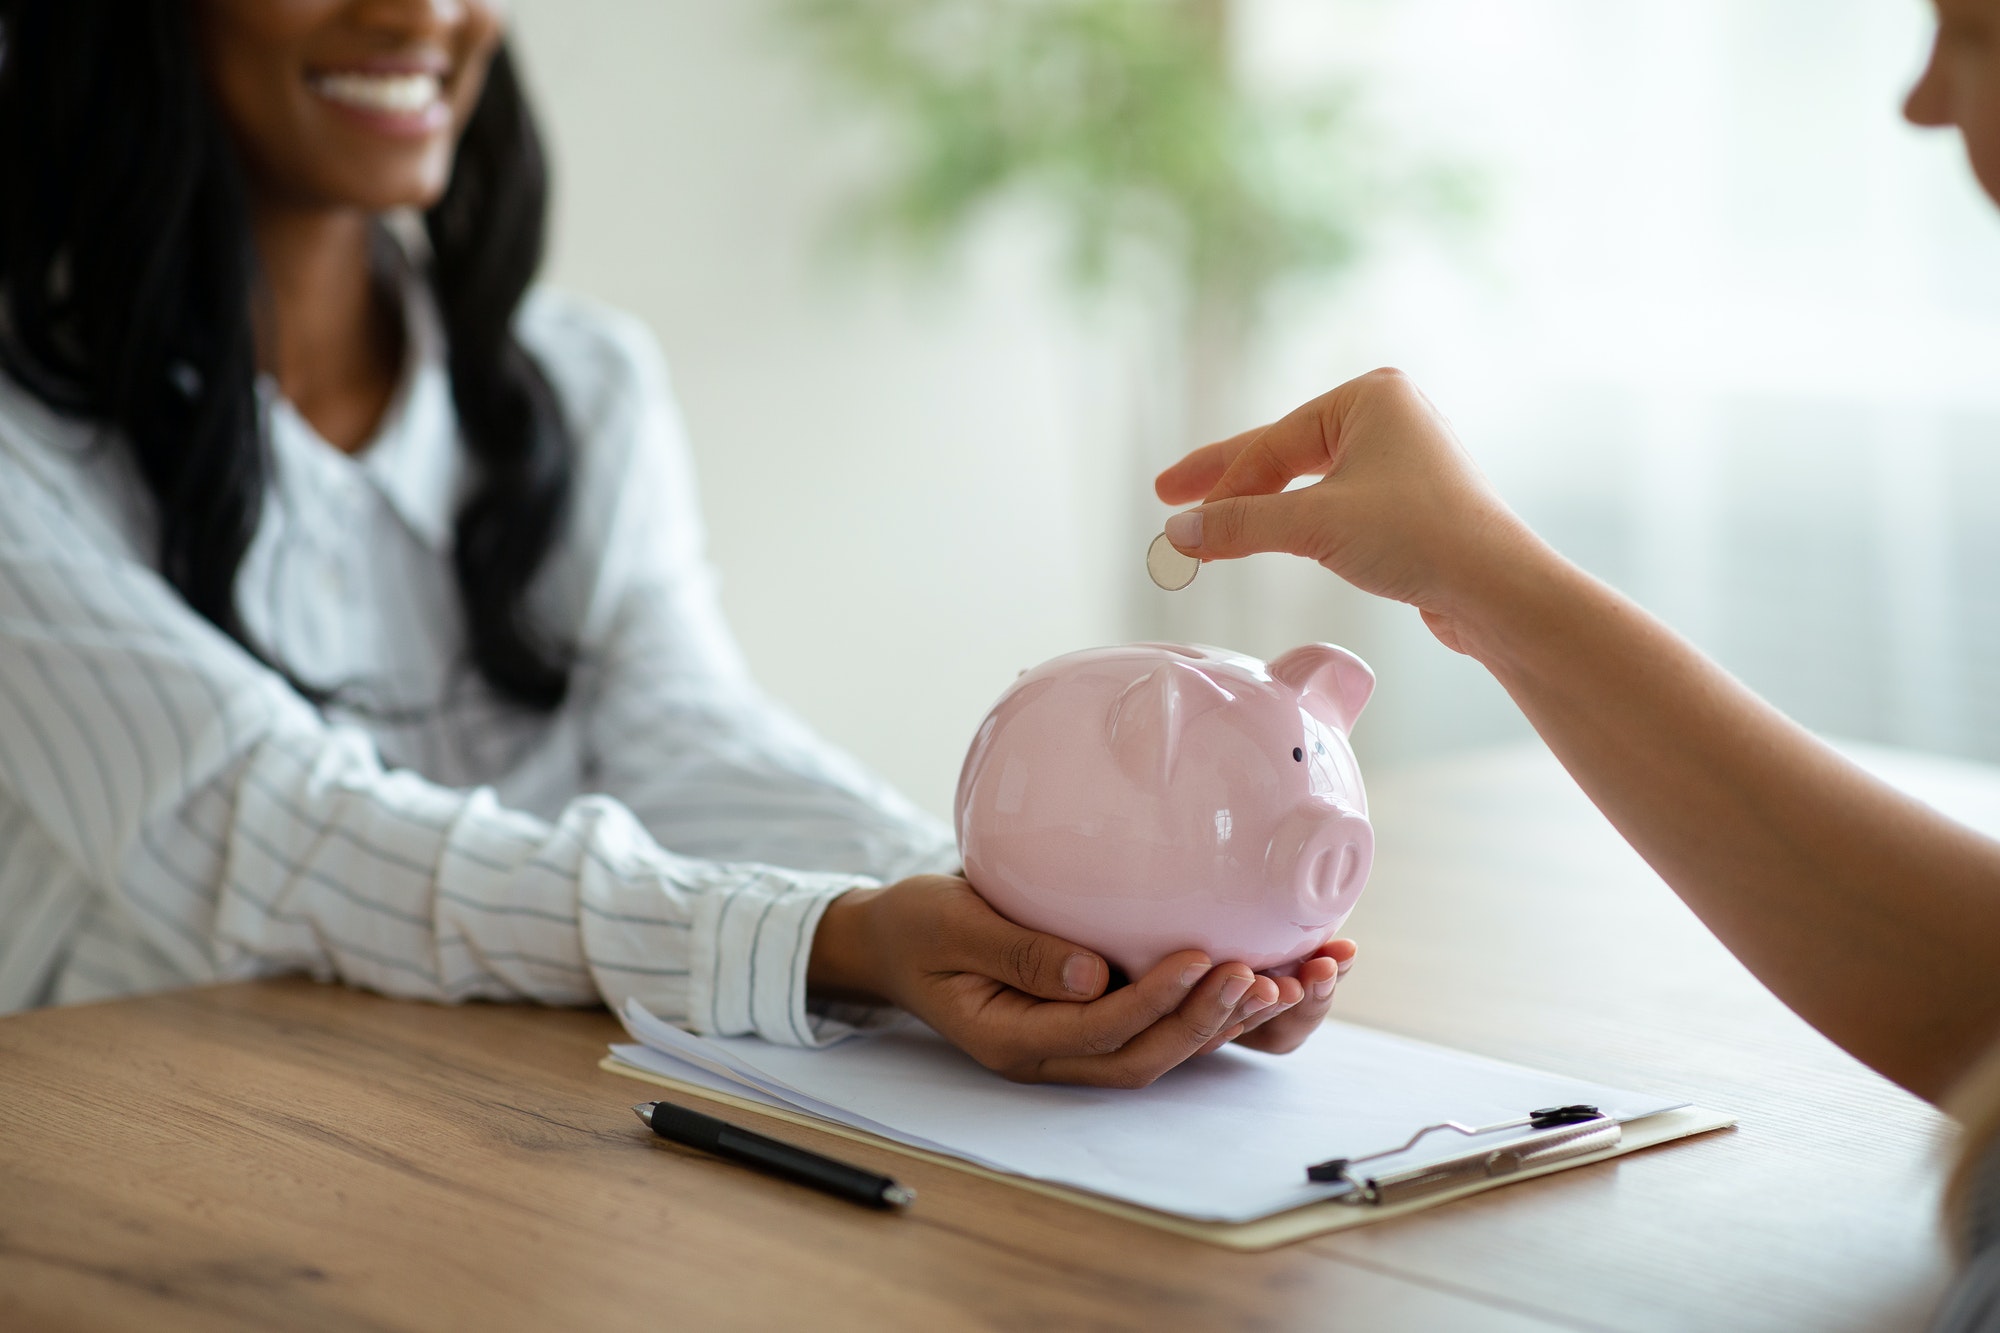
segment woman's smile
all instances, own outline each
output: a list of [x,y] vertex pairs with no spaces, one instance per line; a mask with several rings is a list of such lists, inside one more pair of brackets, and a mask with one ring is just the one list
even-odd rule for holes
[[502,39],[502,11],[492,0],[327,0],[201,0],[193,9],[210,89],[244,160],[249,182],[259,204],[373,214],[397,208],[428,209],[442,197],[451,177],[455,145],[479,102],[490,62]]
[[309,72],[306,83],[316,97],[376,131],[400,137],[423,137],[447,131],[452,123],[451,104],[447,101],[444,62],[371,62],[371,66]]

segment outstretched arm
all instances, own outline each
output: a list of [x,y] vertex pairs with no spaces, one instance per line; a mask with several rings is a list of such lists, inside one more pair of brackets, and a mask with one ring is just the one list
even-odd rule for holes
[[[2000,1032],[2000,846],[1871,777],[1776,711],[1638,606],[1560,557],[1505,507],[1474,466],[1439,413],[1400,372],[1380,371],[1347,384],[1270,426],[1194,452],[1159,477],[1158,492],[1167,503],[1204,502],[1167,525],[1177,547],[1210,560],[1276,550],[1310,557],[1366,591],[1415,605],[1439,640],[1487,666],[1604,814],[1732,951],[1788,1005],[1859,1058],[1923,1097],[1939,1099]],[[1323,480],[1292,492],[1283,487],[1307,474]]]

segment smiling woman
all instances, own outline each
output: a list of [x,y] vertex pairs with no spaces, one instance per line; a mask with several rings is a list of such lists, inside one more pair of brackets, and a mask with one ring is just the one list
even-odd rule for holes
[[539,138],[492,5],[470,0],[203,0],[130,6],[107,0],[0,0],[0,1010],[291,969],[427,999],[639,1000],[690,1027],[811,1045],[867,1019],[838,1001],[898,1002],[1010,1077],[1133,1085],[1233,1038],[1287,1050],[1313,1031],[1351,944],[1281,980],[1184,949],[1119,991],[1094,953],[1005,922],[955,877],[951,835],[802,728],[750,683],[714,600],[681,428],[654,346],[630,320],[533,286],[547,201]]
[[[449,352],[453,399],[484,485],[457,517],[457,582],[474,666],[499,693],[530,708],[553,708],[566,688],[565,656],[524,615],[525,592],[555,539],[574,452],[544,376],[508,328],[540,258],[546,189],[539,145],[488,6],[361,6],[333,3],[278,6],[220,0],[188,8],[152,5],[113,43],[106,6],[20,4],[9,18],[5,124],[10,179],[36,185],[10,194],[0,253],[11,327],[0,341],[0,367],[47,404],[119,426],[159,507],[161,570],[197,610],[252,651],[234,597],[268,484],[254,405],[255,374],[263,368],[324,441],[351,452],[364,447],[383,418],[400,375],[405,331],[389,287],[373,279],[381,213],[426,208],[432,285]],[[325,75],[401,87],[427,86],[427,103],[410,114],[382,115],[343,104],[319,87]],[[384,81],[362,71],[385,61],[421,75]],[[90,226],[51,226],[69,210],[89,213]]]

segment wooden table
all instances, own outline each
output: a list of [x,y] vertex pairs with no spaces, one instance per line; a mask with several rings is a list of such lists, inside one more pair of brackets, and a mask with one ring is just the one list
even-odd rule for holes
[[[907,1159],[788,1129],[785,1134],[896,1172],[922,1194],[909,1217],[875,1215],[661,1143],[628,1110],[647,1090],[594,1067],[616,1027],[607,1015],[477,1005],[447,1009],[299,982],[227,986],[0,1019],[0,1328],[13,1329],[803,1329],[1669,1329],[1874,1330],[1919,1327],[1945,1276],[1934,1220],[1941,1119],[1824,1043],[1754,984],[1614,836],[1541,751],[1514,749],[1410,771],[1376,785],[1381,867],[1353,927],[1365,954],[1341,994],[1344,1017],[1585,1077],[1669,1092],[1741,1114],[1742,1128],[1500,1190],[1428,1213],[1256,1255],[1230,1253]],[[1902,777],[1943,804],[2000,828],[2000,780],[1986,769],[1890,758]]]

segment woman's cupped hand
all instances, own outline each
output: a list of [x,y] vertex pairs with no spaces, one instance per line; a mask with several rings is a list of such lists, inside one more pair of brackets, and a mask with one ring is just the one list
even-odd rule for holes
[[1129,983],[1112,989],[1110,966],[1096,953],[1048,934],[1024,929],[997,913],[962,877],[920,876],[882,888],[853,890],[830,903],[815,935],[808,978],[816,993],[892,1003],[914,1014],[988,1068],[1012,1080],[1144,1088],[1181,1063],[1234,1041],[1265,1051],[1284,1053],[1299,1046],[1325,1018],[1338,980],[1356,956],[1353,941],[1333,940],[1286,977],[1259,975],[1240,962],[1216,963],[1200,951],[1175,952]]

